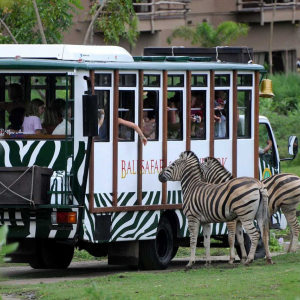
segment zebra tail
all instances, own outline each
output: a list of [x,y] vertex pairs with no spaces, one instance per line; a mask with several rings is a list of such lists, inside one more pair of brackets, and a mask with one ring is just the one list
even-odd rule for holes
[[262,187],[260,188],[261,198],[263,206],[262,208],[263,208],[262,214],[263,220],[263,235],[267,235],[269,230],[270,214],[268,204],[268,193],[266,188],[262,183]]

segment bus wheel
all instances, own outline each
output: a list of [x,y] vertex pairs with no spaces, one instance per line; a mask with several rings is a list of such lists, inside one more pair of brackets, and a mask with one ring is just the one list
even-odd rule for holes
[[150,270],[162,270],[167,268],[172,258],[173,250],[173,235],[172,228],[169,221],[166,217],[162,217],[159,223],[157,230],[156,239],[147,241],[140,241],[140,258],[141,264],[145,269]]
[[74,253],[74,246],[57,242],[56,240],[44,240],[41,244],[41,248],[40,248],[43,260],[47,269],[66,269],[70,264],[72,260]]
[[173,251],[171,260],[172,259],[176,256],[176,255],[178,251],[179,247],[180,246],[173,246]]
[[[261,235],[256,249],[254,260],[255,259],[257,259],[264,258],[266,254],[263,242]],[[251,247],[251,241],[247,233],[244,233],[244,244],[247,255],[248,255]],[[239,245],[236,243],[235,247],[238,255],[241,259],[241,251]]]

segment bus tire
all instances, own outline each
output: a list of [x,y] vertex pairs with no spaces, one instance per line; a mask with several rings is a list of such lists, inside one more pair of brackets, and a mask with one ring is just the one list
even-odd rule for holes
[[144,269],[149,270],[163,270],[167,268],[172,258],[173,250],[173,233],[172,228],[169,221],[166,217],[161,217],[157,230],[156,239],[147,241],[140,241],[140,264]]
[[44,262],[47,269],[66,269],[70,264],[72,260],[74,253],[74,246],[62,243],[60,243],[55,240],[50,240],[50,239],[42,242],[41,247],[41,252],[43,259]]
[[[263,242],[261,235],[260,236],[256,250],[255,254],[254,259],[257,259],[264,258],[266,254]],[[251,241],[247,233],[244,233],[244,244],[247,255],[248,255],[251,247]],[[240,258],[241,260],[241,251],[239,245],[236,243],[235,247],[238,255]]]
[[172,260],[176,255],[178,251],[179,247],[179,246],[173,246]]
[[29,259],[29,265],[34,269],[45,269],[47,268],[43,259],[41,253],[36,253],[36,255],[32,255]]

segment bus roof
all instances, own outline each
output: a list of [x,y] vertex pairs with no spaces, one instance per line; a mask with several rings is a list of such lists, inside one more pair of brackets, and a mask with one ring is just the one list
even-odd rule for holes
[[152,61],[134,61],[133,57],[123,48],[116,46],[96,46],[74,45],[42,45],[32,44],[28,45],[16,44],[5,44],[0,46],[0,69],[17,70],[17,69],[46,70],[74,70],[78,69],[93,70],[97,69],[102,70],[112,70],[116,69],[123,70],[153,70],[182,71],[186,70],[197,71],[217,70],[222,71],[234,70],[247,71],[263,71],[264,67],[260,65],[252,64],[213,62],[185,61],[171,61],[167,59],[158,61],[158,57],[153,57]]
[[97,46],[75,45],[66,45],[58,44],[60,45],[36,44],[5,44],[0,46],[0,59],[5,58],[14,58],[18,57],[24,59],[22,58],[37,59],[50,59],[66,61],[77,61],[81,59],[86,61],[109,62],[133,62],[132,56],[124,49],[120,47],[116,46]]

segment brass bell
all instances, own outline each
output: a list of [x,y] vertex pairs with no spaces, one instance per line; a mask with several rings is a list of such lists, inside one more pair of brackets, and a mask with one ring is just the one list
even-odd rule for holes
[[273,92],[272,85],[272,81],[269,79],[263,79],[261,85],[261,90],[259,94],[259,97],[266,98],[273,98],[275,96]]

